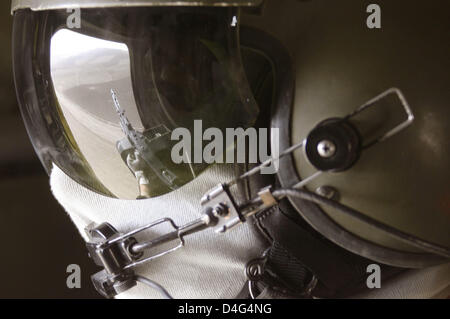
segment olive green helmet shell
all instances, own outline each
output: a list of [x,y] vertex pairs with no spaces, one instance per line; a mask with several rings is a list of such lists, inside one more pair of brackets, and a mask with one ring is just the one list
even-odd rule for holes
[[[356,165],[347,171],[339,173],[326,173],[306,186],[312,192],[321,186],[332,186],[338,191],[341,202],[402,231],[441,245],[450,246],[450,148],[449,105],[450,97],[449,50],[447,2],[439,1],[412,6],[409,1],[378,1],[381,11],[381,29],[369,29],[366,23],[368,3],[357,1],[334,1],[316,0],[305,2],[285,0],[281,7],[278,1],[268,1],[263,15],[259,17],[249,16],[243,18],[242,22],[272,34],[284,44],[292,58],[295,71],[295,96],[291,115],[284,114],[291,121],[285,125],[290,126],[289,146],[301,142],[318,123],[331,117],[342,117],[389,88],[396,87],[401,90],[409,103],[415,116],[413,124],[397,135],[364,151]],[[330,240],[356,253],[381,262],[398,266],[419,267],[442,262],[444,260],[418,250],[360,222],[328,208],[321,210],[296,200],[291,200],[294,206],[312,226]],[[310,165],[301,150],[293,155],[296,174],[302,180],[317,171]],[[281,164],[280,175],[284,187],[292,184],[282,178],[289,175]],[[385,115],[374,112],[368,120],[379,121]]]

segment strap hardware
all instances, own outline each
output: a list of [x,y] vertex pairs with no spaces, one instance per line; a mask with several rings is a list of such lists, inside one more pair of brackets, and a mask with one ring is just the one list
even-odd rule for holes
[[270,186],[263,188],[259,193],[258,191],[258,195],[262,201],[264,206],[267,207],[271,207],[277,205],[278,201],[276,199],[273,195],[271,190],[271,186]]

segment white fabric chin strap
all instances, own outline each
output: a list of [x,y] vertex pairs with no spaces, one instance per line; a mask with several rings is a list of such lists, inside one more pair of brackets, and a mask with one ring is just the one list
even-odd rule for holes
[[[217,234],[210,229],[185,237],[185,247],[137,268],[136,273],[155,281],[164,287],[175,298],[208,298],[217,299],[236,297],[246,283],[245,265],[248,261],[261,256],[263,248],[247,225],[242,225],[224,234]],[[100,195],[87,189],[71,179],[57,167],[53,169],[50,180],[52,193],[69,214],[84,239],[88,240],[83,228],[93,222],[99,224],[105,222],[109,223],[122,233],[130,231],[162,218],[169,217],[179,226],[190,222],[199,217],[201,212],[200,199],[202,195],[221,182],[232,180],[235,172],[231,165],[215,165],[188,184],[166,195],[146,200],[119,200]],[[144,285],[139,285],[118,296],[118,298],[161,298],[158,292]]]
[[[236,297],[246,281],[245,264],[250,260],[261,256],[263,248],[248,226],[244,224],[224,234],[218,235],[211,229],[194,234],[186,238],[186,245],[181,249],[139,267],[135,272],[159,283],[175,298],[197,298],[226,299]],[[78,184],[56,167],[53,169],[50,180],[53,193],[56,198],[69,214],[84,239],[88,240],[83,228],[92,222],[99,223],[108,222],[121,232],[130,231],[164,217],[172,218],[177,225],[182,225],[200,217],[200,197],[219,183],[234,179],[234,170],[232,166],[224,165],[215,165],[202,174],[192,182],[177,190],[162,196],[146,200],[121,200],[105,197],[91,191]],[[368,293],[355,296],[355,298],[449,298],[450,264],[447,264],[422,270],[413,270],[383,285],[381,289],[375,289]],[[140,284],[119,296],[117,298],[162,298],[158,292],[146,286]]]

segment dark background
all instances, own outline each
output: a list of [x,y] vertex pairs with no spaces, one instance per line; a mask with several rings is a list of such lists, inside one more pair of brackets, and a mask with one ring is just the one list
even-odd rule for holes
[[[88,298],[97,297],[89,278],[97,269],[88,258],[83,241],[67,215],[52,196],[49,185],[49,179],[35,154],[24,127],[16,101],[12,72],[11,48],[12,17],[10,13],[10,1],[0,1],[0,41],[1,45],[0,58],[0,245],[1,249],[0,266],[0,298]],[[81,268],[82,284],[80,289],[69,289],[66,285],[66,269],[69,264],[78,264]]]

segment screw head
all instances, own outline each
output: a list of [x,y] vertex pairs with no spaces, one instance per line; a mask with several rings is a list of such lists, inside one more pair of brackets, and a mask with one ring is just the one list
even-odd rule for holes
[[225,204],[221,203],[214,207],[213,212],[216,216],[224,217],[227,216],[229,212],[229,208]]
[[329,158],[333,156],[336,152],[336,145],[332,142],[328,140],[323,140],[317,144],[317,150],[320,156],[324,158]]
[[339,196],[339,192],[333,187],[325,185],[326,186],[321,186],[316,189],[316,194],[325,197],[329,199],[338,200]]

